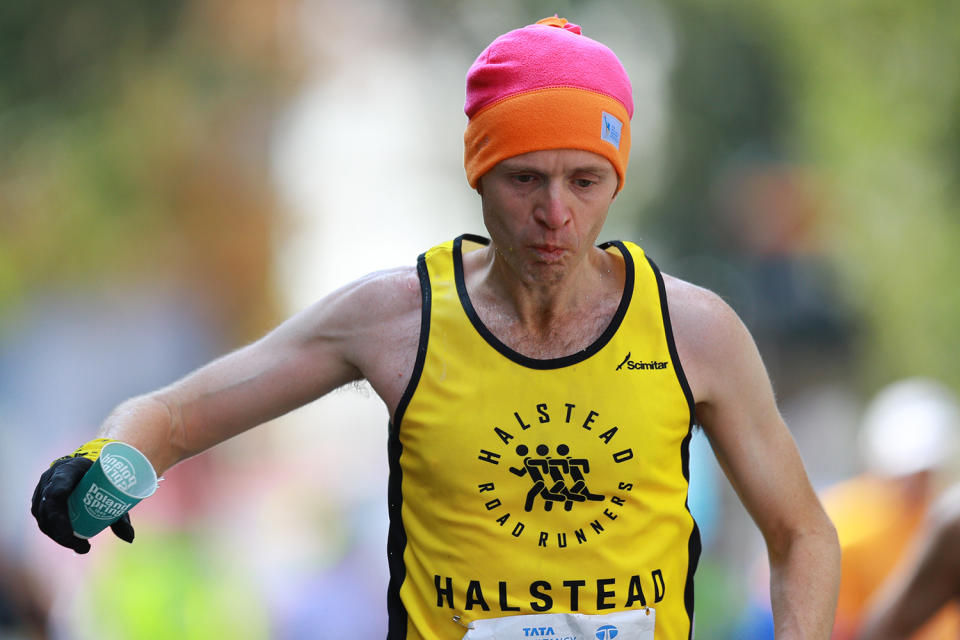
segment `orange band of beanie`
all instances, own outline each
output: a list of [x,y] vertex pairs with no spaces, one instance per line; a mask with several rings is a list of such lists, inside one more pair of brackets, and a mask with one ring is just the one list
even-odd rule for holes
[[471,118],[464,134],[466,175],[471,187],[476,188],[481,177],[503,159],[534,151],[558,149],[578,149],[595,153],[609,160],[618,175],[618,192],[624,183],[631,142],[628,112],[621,102],[608,96],[582,89],[570,87],[551,87],[514,95],[486,107]]

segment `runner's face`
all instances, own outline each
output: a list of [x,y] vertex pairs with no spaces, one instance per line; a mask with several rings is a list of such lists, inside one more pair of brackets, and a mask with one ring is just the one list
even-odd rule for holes
[[616,193],[618,178],[612,164],[603,156],[583,150],[562,149],[530,152],[503,160],[480,179],[484,222],[499,257],[503,259],[512,272],[525,281],[547,282],[561,278],[592,249],[606,218],[608,209]]

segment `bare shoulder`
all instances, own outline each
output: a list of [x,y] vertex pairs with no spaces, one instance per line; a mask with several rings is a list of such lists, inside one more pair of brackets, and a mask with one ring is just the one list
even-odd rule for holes
[[719,295],[707,289],[667,274],[662,274],[672,323],[675,331],[692,332],[696,334],[707,332],[718,322],[736,324],[739,320],[733,310]]
[[361,322],[361,324],[376,323],[412,313],[419,313],[421,302],[420,284],[416,268],[412,266],[405,266],[371,273],[343,287],[331,295],[338,311],[348,316],[351,322]]
[[722,359],[725,351],[740,346],[746,330],[733,308],[717,294],[707,289],[667,274],[663,274],[670,319],[679,355],[684,365],[705,364],[711,360]]
[[422,303],[421,287],[416,267],[406,266],[369,274],[331,295],[330,312],[336,316],[333,326],[347,338],[344,344],[345,356],[385,402],[392,415],[410,378],[415,363],[419,339]]
[[415,266],[407,266],[371,273],[341,287],[294,316],[278,328],[268,339],[279,345],[289,345],[303,373],[328,382],[320,387],[323,392],[352,380],[366,379],[392,412],[400,398],[414,364],[419,340],[421,297],[419,278]]
[[726,384],[736,382],[738,374],[753,377],[759,373],[765,376],[760,360],[753,338],[737,314],[726,301],[712,291],[675,277],[663,274],[669,314],[679,357],[697,402],[706,401],[724,390]]
[[337,289],[298,314],[299,325],[314,337],[335,337],[347,339],[374,331],[378,333],[389,329],[389,325],[398,318],[419,313],[420,305],[420,286],[415,267],[409,266],[370,273]]

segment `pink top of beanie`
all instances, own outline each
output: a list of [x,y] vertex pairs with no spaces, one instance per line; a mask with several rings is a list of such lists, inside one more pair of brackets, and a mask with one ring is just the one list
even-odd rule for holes
[[631,84],[625,70],[613,51],[601,43],[582,35],[579,26],[558,18],[552,18],[507,33],[494,40],[478,57],[467,73],[465,112],[469,119],[486,106],[513,95],[549,87],[572,87],[596,92],[618,100],[632,118],[633,105]]

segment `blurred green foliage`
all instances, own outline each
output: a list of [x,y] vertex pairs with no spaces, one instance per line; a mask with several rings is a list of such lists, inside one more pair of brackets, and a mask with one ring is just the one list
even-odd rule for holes
[[942,379],[960,390],[960,365],[956,357],[956,330],[960,325],[960,290],[955,279],[960,270],[960,156],[960,28],[960,5],[945,0],[904,4],[885,0],[877,2],[771,4],[770,8],[781,45],[779,55],[797,108],[793,136],[796,155],[816,168],[827,186],[829,214],[824,220],[822,232],[839,269],[848,296],[868,317],[862,371],[871,387],[905,375],[929,375]]
[[48,278],[83,272],[82,263],[92,263],[124,246],[117,236],[124,236],[123,224],[141,224],[145,210],[134,205],[138,190],[116,153],[121,152],[108,109],[125,82],[123,69],[134,70],[151,62],[150,51],[168,39],[180,10],[180,3],[120,2],[53,2],[40,5],[22,0],[12,0],[0,6],[0,149],[0,212],[0,306],[18,301],[29,287]]
[[162,49],[175,31],[183,4],[181,0],[166,2],[103,0],[95,2],[69,2],[65,0],[53,0],[39,4],[25,0],[9,0],[0,6],[0,108],[8,119],[10,109],[31,113],[39,120],[70,112],[87,104],[108,99],[119,86],[119,66],[141,64],[151,57],[151,52]]
[[794,164],[815,180],[820,206],[815,232],[824,256],[834,268],[841,299],[863,321],[856,347],[856,380],[848,381],[867,393],[890,381],[910,374],[936,377],[960,389],[955,333],[960,324],[960,289],[954,279],[960,271],[960,47],[960,4],[946,1],[768,3],[734,0],[719,4],[702,0],[684,0],[668,4],[680,46],[672,85],[672,130],[667,144],[670,180],[653,205],[652,223],[677,252],[727,253],[717,225],[713,186],[728,166],[756,158]]
[[[270,2],[253,8],[269,18],[258,23],[259,16],[214,3],[154,2],[56,2],[40,4],[11,0],[0,7],[0,201],[0,308],[13,308],[33,292],[49,287],[69,289],[102,281],[132,283],[144,277],[200,282],[212,278],[205,288],[219,291],[215,306],[269,309],[267,230],[275,210],[266,176],[265,130],[284,77],[268,40],[274,37]],[[247,313],[234,318],[254,318],[245,338],[276,319]],[[199,266],[220,257],[222,264]]]

